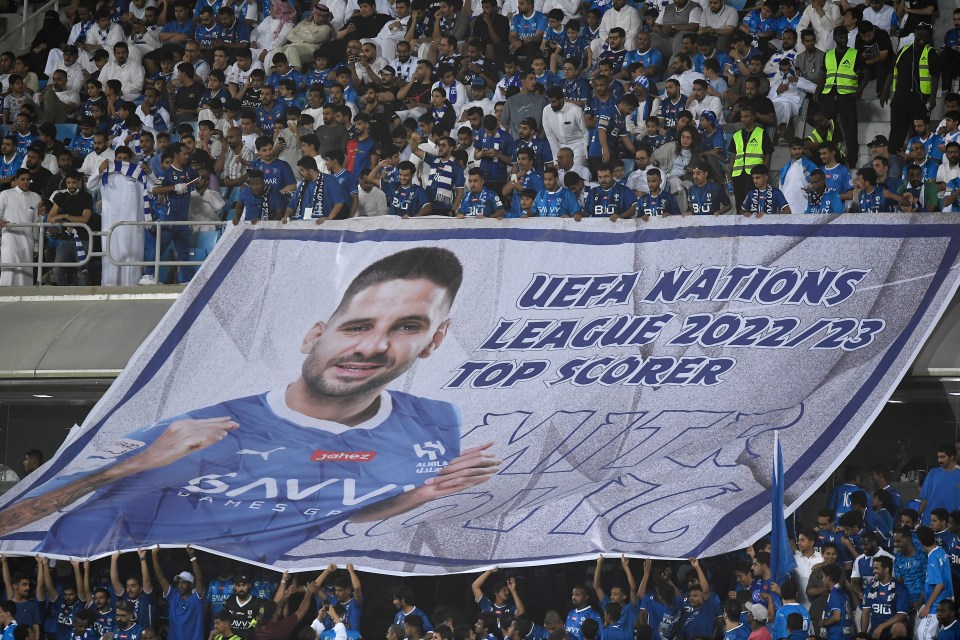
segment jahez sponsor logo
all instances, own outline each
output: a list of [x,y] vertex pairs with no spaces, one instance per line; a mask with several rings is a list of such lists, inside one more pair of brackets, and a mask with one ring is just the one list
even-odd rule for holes
[[373,460],[376,455],[375,451],[337,451],[315,450],[310,459],[311,461],[320,462],[334,461],[349,462],[365,462]]

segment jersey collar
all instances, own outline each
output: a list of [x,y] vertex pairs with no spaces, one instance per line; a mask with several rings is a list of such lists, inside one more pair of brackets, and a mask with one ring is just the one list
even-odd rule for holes
[[266,402],[270,409],[279,417],[300,426],[308,428],[317,429],[337,434],[359,429],[368,430],[379,426],[392,412],[392,397],[386,390],[380,393],[380,407],[376,415],[364,422],[351,427],[331,421],[322,420],[310,417],[295,411],[288,407],[285,401],[286,387],[269,391],[266,396]]

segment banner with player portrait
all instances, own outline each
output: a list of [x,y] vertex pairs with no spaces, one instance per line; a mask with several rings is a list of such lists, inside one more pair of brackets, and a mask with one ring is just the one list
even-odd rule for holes
[[550,563],[607,554],[670,557],[711,555],[739,548],[770,530],[769,499],[774,433],[782,444],[787,514],[818,487],[854,447],[896,386],[957,289],[960,230],[953,216],[700,217],[637,221],[379,219],[230,228],[197,276],[90,415],[49,462],[0,499],[0,553],[92,558],[139,547],[189,545],[260,564],[302,571],[339,563],[395,574],[447,573],[497,565]]

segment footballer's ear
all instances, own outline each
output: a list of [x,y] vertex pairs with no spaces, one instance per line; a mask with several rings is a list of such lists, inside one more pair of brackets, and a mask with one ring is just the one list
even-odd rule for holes
[[310,353],[316,340],[322,335],[325,329],[325,323],[319,321],[312,325],[304,337],[301,346],[301,353],[306,354]]
[[451,322],[450,317],[441,323],[437,328],[431,340],[422,351],[418,355],[419,358],[427,358],[438,348],[444,339]]

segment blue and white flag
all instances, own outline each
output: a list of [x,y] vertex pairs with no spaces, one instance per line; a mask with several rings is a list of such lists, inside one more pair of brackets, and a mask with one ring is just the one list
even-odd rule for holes
[[774,432],[773,468],[771,475],[772,488],[771,493],[771,515],[772,519],[771,544],[771,577],[780,585],[797,566],[795,560],[787,531],[784,512],[784,475],[783,456],[778,433]]

